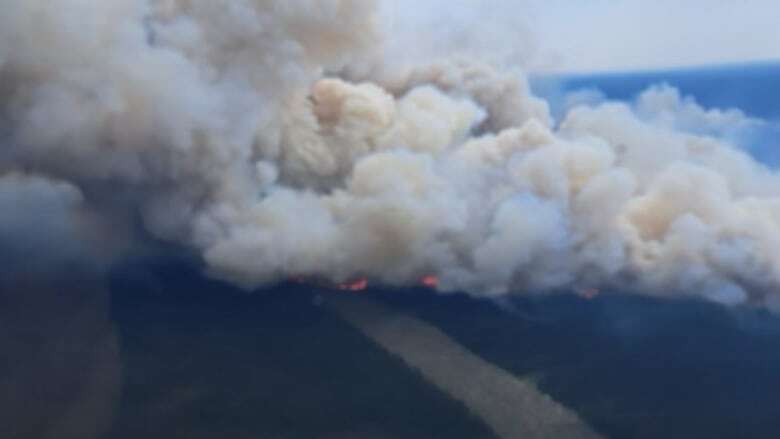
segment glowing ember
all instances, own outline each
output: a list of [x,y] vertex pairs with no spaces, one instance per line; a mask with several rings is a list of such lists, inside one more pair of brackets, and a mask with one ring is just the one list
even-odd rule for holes
[[585,289],[578,289],[575,291],[578,296],[586,300],[593,300],[599,296],[601,292],[598,288],[587,288]]
[[439,284],[439,280],[437,276],[433,275],[429,275],[424,277],[420,280],[421,285],[428,288],[435,289],[437,288]]
[[351,292],[360,292],[366,290],[368,287],[369,283],[367,279],[362,279],[352,282],[339,284],[337,287],[339,290]]

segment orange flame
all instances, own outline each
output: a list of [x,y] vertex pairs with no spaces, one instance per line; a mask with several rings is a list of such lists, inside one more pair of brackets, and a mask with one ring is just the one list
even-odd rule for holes
[[433,289],[437,288],[439,284],[439,279],[437,276],[433,275],[426,275],[428,276],[425,276],[420,280],[420,284],[425,287]]
[[[302,285],[307,285],[325,287],[347,292],[353,292],[357,293],[367,290],[370,285],[368,278],[361,278],[343,283],[331,284],[319,282],[315,279],[308,278],[304,276],[294,276],[289,278],[290,282]],[[439,278],[435,275],[427,275],[419,279],[419,285],[426,288],[437,289],[440,283]]]
[[597,298],[601,293],[600,289],[596,288],[582,288],[576,290],[575,293],[580,297],[586,300],[593,300]]
[[343,283],[336,286],[340,290],[350,292],[359,292],[363,291],[367,289],[369,285],[368,279],[363,278],[352,282]]

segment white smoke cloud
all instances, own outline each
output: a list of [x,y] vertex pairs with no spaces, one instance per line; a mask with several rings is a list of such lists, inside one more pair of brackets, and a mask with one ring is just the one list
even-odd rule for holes
[[[212,275],[251,288],[293,277],[313,277],[338,282],[363,277],[393,285],[415,284],[425,275],[438,275],[442,291],[462,289],[478,294],[565,288],[573,285],[608,286],[655,294],[697,294],[726,303],[776,304],[780,282],[780,177],[718,137],[748,120],[738,112],[706,110],[668,88],[652,89],[634,104],[607,103],[573,108],[555,129],[546,102],[533,96],[522,72],[497,70],[462,56],[395,69],[382,38],[381,9],[374,1],[114,0],[94,4],[78,0],[30,0],[6,5],[0,19],[0,118],[11,134],[0,160],[5,173],[24,170],[51,181],[64,181],[80,194],[105,193],[109,186],[128,193],[150,234],[200,251]],[[85,196],[94,211],[112,210],[107,204]],[[708,136],[691,133],[703,127]]]
[[737,136],[742,132],[758,128],[765,123],[761,120],[748,116],[743,112],[737,109],[707,109],[698,104],[693,98],[681,96],[679,90],[667,85],[658,85],[650,88],[641,93],[636,100],[635,109],[638,115],[649,122],[669,128],[685,131],[697,134],[705,134],[723,138]]
[[532,2],[528,0],[493,0],[489,3],[473,0],[429,0],[422,2],[411,0],[382,1],[380,10],[384,29],[391,37],[385,43],[385,57],[391,60],[393,64],[412,65],[433,60],[449,59],[454,56],[478,60],[503,67],[549,68],[554,52],[538,41],[533,24]]

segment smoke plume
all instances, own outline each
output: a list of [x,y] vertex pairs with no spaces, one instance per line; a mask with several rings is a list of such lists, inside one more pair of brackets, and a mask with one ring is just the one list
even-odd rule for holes
[[652,89],[632,103],[605,102],[572,107],[558,124],[553,121],[546,102],[534,96],[522,71],[496,70],[469,57],[430,59],[418,66],[394,66],[378,3],[370,0],[30,0],[3,2],[0,17],[0,203],[8,182],[55,188],[46,197],[51,206],[74,206],[107,218],[115,217],[119,199],[153,236],[198,250],[212,275],[250,289],[296,276],[342,282],[364,278],[391,285],[416,284],[423,276],[437,275],[441,291],[463,290],[492,296],[510,291],[545,291],[575,286],[612,287],[649,294],[697,294],[729,304],[751,303],[780,308],[780,177],[725,140],[732,130],[755,121],[736,111],[707,110],[667,88]]

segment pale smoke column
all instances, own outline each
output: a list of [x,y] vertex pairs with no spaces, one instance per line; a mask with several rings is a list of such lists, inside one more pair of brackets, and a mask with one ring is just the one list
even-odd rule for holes
[[423,276],[438,275],[442,291],[462,290],[487,295],[577,287],[611,287],[650,294],[697,294],[725,303],[780,307],[780,177],[720,138],[753,121],[737,111],[709,111],[667,89],[652,89],[633,103],[573,107],[555,129],[545,102],[533,96],[522,72],[495,69],[467,57],[434,60],[418,66],[395,66],[383,50],[394,35],[384,35],[375,1],[114,0],[95,3],[82,0],[31,0],[6,4],[0,17],[0,106],[2,148],[0,172],[29,172],[41,179],[64,182],[86,194],[85,209],[117,216],[108,188],[121,192],[151,234],[200,251],[211,274],[250,289],[292,277],[317,278],[339,283],[364,278],[393,285],[416,284]]

